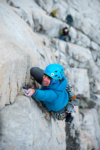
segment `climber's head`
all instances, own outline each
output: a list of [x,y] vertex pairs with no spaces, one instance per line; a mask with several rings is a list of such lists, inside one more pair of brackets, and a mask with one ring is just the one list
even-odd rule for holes
[[54,63],[55,64],[51,64],[47,66],[44,72],[43,80],[42,85],[44,86],[48,86],[54,84],[52,83],[57,83],[60,79],[61,81],[64,74],[64,70],[62,66],[60,64]]
[[44,72],[45,74],[52,78],[56,80],[61,80],[64,74],[64,70],[62,66],[60,64],[54,63],[55,64],[51,64],[47,66]]
[[68,28],[66,28],[65,30],[64,28],[64,33],[67,34],[68,32]]
[[54,17],[54,15],[51,11],[50,16]]

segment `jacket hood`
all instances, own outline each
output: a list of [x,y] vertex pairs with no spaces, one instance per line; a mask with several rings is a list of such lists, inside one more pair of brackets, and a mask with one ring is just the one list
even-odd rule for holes
[[63,75],[61,82],[60,80],[56,83],[51,83],[53,84],[49,83],[51,84],[47,87],[42,86],[41,89],[46,89],[44,90],[49,89],[54,90],[54,91],[59,93],[60,91],[60,93],[65,90],[67,85],[67,81],[65,77]]
[[57,89],[57,91],[61,91],[65,90],[67,85],[67,81],[65,77],[63,76],[62,80],[57,83],[58,84]]

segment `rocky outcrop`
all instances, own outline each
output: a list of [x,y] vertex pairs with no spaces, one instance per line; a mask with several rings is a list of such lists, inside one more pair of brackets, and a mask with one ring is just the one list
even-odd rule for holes
[[[99,150],[100,146],[100,116],[100,71],[100,49],[99,24],[100,20],[98,19],[100,15],[99,8],[100,3],[98,0],[86,1],[77,2],[77,0],[72,1],[66,0],[61,1],[53,0],[49,1],[45,0],[25,0],[1,0],[0,3],[0,74],[0,117],[1,115],[0,145],[2,149],[28,150],[35,149],[45,149],[49,150],[54,149],[60,150],[71,149],[75,150],[76,149],[89,150],[94,149]],[[47,112],[41,109],[33,99],[26,98],[25,96],[20,95],[20,91],[24,85],[28,85],[31,84],[30,77],[30,69],[33,65],[44,69],[49,63],[60,63],[64,68],[66,77],[68,81],[73,87],[73,91],[80,100],[79,108],[76,108],[76,114],[73,122],[71,126],[66,125],[66,134],[65,131],[65,122],[54,122],[52,118],[45,117]],[[71,42],[69,44],[68,38],[66,42],[59,40],[59,30],[66,26],[69,27],[66,20],[67,14],[72,14],[74,22],[71,28],[70,34],[72,38]],[[57,18],[53,18],[48,14],[53,10],[58,9]]]
[[49,120],[46,119],[46,113],[48,112],[42,112],[42,109],[37,107],[37,103],[30,98],[28,98],[24,96],[18,95],[16,99],[16,102],[10,106],[10,105],[6,107],[2,110],[0,114],[1,116],[2,122],[0,122],[1,126],[1,130],[0,137],[1,135],[0,141],[0,145],[1,149],[5,149],[9,150],[13,149],[18,150],[22,149],[23,150],[44,149],[44,148],[48,150],[51,149],[65,150],[66,148],[66,142],[65,129],[64,131],[65,126],[64,122],[60,122],[60,121],[55,123],[53,119],[54,118],[49,118]]
[[[0,56],[2,61],[1,66],[0,68],[2,73],[1,76],[0,85],[2,85],[1,88],[1,101],[0,106],[1,108],[5,106],[5,104],[8,104],[13,103],[16,96],[20,90],[22,86],[23,85],[27,84],[29,82],[29,78],[30,74],[29,73],[29,69],[33,66],[41,66],[41,68],[45,67],[46,65],[44,62],[44,58],[40,56],[42,55],[46,55],[44,50],[43,48],[43,44],[38,40],[36,36],[32,31],[29,26],[27,26],[25,22],[21,19],[11,10],[7,4],[4,5],[4,4],[0,2],[0,7],[1,5],[0,11],[0,15],[1,21],[0,28],[1,32],[0,33],[1,49],[1,54]],[[7,95],[6,93],[7,90]]]

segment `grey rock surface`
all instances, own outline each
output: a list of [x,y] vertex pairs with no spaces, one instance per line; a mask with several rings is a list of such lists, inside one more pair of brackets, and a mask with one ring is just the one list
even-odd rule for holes
[[57,122],[55,123],[51,117],[49,120],[46,120],[45,117],[46,113],[47,112],[43,113],[41,108],[38,107],[36,102],[32,99],[22,95],[18,95],[20,96],[16,97],[16,102],[13,104],[5,107],[0,113],[0,123],[1,127],[0,134],[0,148],[1,150],[4,149],[9,150],[13,149],[18,150],[36,150],[41,150],[45,149],[50,150],[52,149],[65,150],[66,146],[65,139],[66,139],[65,134],[64,127],[65,129],[65,123],[63,122]]
[[[69,149],[89,150],[93,149],[99,150],[100,146],[100,108],[100,35],[100,31],[99,27],[100,21],[100,4],[99,0],[84,1],[54,0],[50,1],[46,0],[0,0],[0,71],[0,123],[1,127],[0,134],[0,148],[7,150],[15,149],[16,150],[34,150],[32,149],[40,150],[47,149],[62,150]],[[47,112],[42,111],[34,100],[30,100],[24,96],[18,96],[23,85],[28,85],[32,84],[30,78],[30,67],[36,66],[44,69],[49,63],[60,63],[64,68],[66,77],[68,81],[73,87],[73,91],[80,100],[80,107],[85,108],[81,110],[77,107],[75,116],[72,125],[66,129],[66,134],[65,131],[65,123],[61,121],[54,122],[54,120],[48,117]],[[70,35],[72,39],[71,42],[67,41],[63,41],[59,39],[59,30],[66,26],[69,27],[66,20],[68,14],[72,15],[74,21],[71,27]],[[60,9],[57,14],[57,18],[52,18],[49,14],[51,11],[56,9]],[[33,86],[41,87],[39,85],[34,83]],[[95,132],[97,128],[98,132]],[[49,118],[49,120],[45,119]]]

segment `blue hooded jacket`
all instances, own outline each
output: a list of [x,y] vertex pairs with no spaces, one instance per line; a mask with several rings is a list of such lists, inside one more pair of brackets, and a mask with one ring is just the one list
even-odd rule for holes
[[62,109],[67,104],[69,100],[69,98],[68,94],[66,90],[67,82],[66,78],[63,76],[62,80],[56,83],[51,84],[47,87],[43,86],[41,86],[41,89],[36,89],[36,91],[34,95],[31,96],[38,100],[42,101],[46,106],[49,111],[58,111]]

